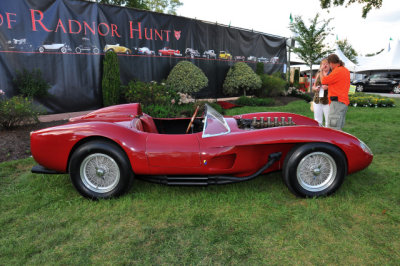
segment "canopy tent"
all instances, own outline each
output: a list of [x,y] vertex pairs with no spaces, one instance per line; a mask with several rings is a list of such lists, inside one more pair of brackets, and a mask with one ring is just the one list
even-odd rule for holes
[[345,63],[345,67],[351,72],[356,72],[357,66],[353,62],[348,59],[340,49],[337,45],[336,47],[335,54],[339,56],[337,57],[341,58],[339,59]]
[[393,42],[393,46],[390,42],[389,47],[379,54],[371,57],[358,57],[357,59],[359,63],[355,70],[359,73],[362,72],[366,72],[378,70],[382,71],[383,70],[400,70],[400,40],[398,40]]

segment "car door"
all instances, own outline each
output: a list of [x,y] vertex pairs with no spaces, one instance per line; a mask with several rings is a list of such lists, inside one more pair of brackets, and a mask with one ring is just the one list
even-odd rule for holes
[[386,89],[387,78],[387,74],[385,73],[378,73],[372,75],[369,82],[370,88],[370,90],[375,91],[382,91]]
[[150,167],[184,168],[200,167],[200,149],[197,134],[175,134],[171,135],[163,134],[148,134],[146,141],[146,154]]

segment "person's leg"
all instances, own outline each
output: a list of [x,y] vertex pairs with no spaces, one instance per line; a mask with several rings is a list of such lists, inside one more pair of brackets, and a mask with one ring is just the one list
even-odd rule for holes
[[322,104],[317,104],[314,102],[313,101],[314,115],[314,119],[320,124],[318,125],[322,125],[323,121],[323,115]]
[[331,103],[329,107],[328,122],[328,127],[340,130],[343,128],[345,122],[345,118],[348,106],[340,102],[335,101],[331,102]]
[[329,111],[329,104],[323,104],[322,107],[323,112],[325,120],[325,127],[328,127],[328,123]]

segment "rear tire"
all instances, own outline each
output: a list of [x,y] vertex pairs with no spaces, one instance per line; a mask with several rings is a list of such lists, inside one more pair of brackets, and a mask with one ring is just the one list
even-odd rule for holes
[[106,199],[119,196],[125,193],[131,188],[133,181],[133,173],[128,159],[126,155],[120,147],[112,142],[99,140],[86,143],[81,146],[72,154],[69,167],[69,171],[72,183],[80,194],[85,197],[92,199]]
[[342,151],[337,147],[330,144],[322,143],[310,143],[296,146],[286,156],[283,167],[283,178],[285,183],[290,191],[297,196],[302,197],[311,197],[326,196],[335,192],[341,185],[347,173],[347,163],[346,158]]
[[363,92],[364,90],[364,89],[363,85],[357,85],[356,87],[356,91],[359,92]]
[[393,88],[393,93],[398,94],[400,94],[400,85],[398,85]]

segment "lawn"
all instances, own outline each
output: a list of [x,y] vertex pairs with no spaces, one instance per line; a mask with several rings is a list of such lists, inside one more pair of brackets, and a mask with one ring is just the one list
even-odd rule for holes
[[[136,180],[130,193],[120,198],[111,200],[91,201],[83,198],[74,189],[67,175],[35,175],[30,173],[30,168],[35,164],[32,158],[0,163],[0,265],[29,264],[175,264],[344,264],[377,265],[398,264],[400,260],[400,118],[400,100],[396,100],[396,108],[350,108],[344,130],[362,139],[374,151],[374,159],[369,168],[349,176],[337,193],[329,197],[313,199],[296,198],[286,188],[279,173],[268,174],[248,182],[223,186],[195,187],[168,187]],[[283,107],[260,108],[256,107],[246,107],[229,110],[228,115],[246,112],[269,111],[285,111],[312,116],[308,103],[300,100]]]

